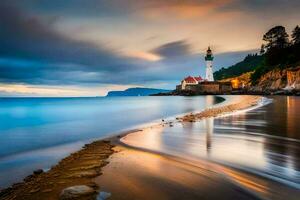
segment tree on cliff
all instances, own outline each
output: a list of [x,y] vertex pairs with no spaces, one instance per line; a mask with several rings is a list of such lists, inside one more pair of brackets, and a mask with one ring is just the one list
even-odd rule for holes
[[256,83],[262,75],[274,69],[282,69],[299,66],[300,64],[300,27],[296,26],[292,33],[292,41],[293,42],[289,43],[288,36],[283,26],[275,26],[266,33],[264,34],[263,39],[266,43],[265,48],[266,52],[264,54],[264,59],[262,63],[254,72],[251,76],[252,84],[256,84]]
[[288,61],[290,55],[289,54],[289,50],[288,50],[290,46],[288,37],[290,36],[286,33],[285,27],[281,26],[275,26],[263,35],[263,39],[266,43],[264,46],[262,45],[263,50],[265,50],[264,54],[264,59],[262,63],[259,67],[257,67],[255,71],[251,76],[252,83],[255,84],[258,79],[264,74],[273,69],[276,67],[282,68],[285,67]]
[[281,26],[275,26],[263,35],[264,44],[262,44],[259,55],[248,55],[243,61],[236,64],[227,68],[223,68],[213,74],[217,81],[218,80],[234,77],[238,76],[246,72],[254,71],[251,76],[251,82],[254,86],[258,82],[262,75],[266,74],[266,73],[275,69],[284,69],[289,68],[296,67],[300,66],[300,27],[296,26],[292,32],[291,36],[292,40],[289,44],[289,36],[286,32],[285,27]]
[[268,66],[274,66],[282,64],[284,64],[285,60],[288,55],[288,51],[286,51],[289,46],[289,42],[288,35],[286,32],[285,27],[281,26],[276,26],[272,28],[269,31],[263,35],[263,41],[265,41],[266,42],[265,47],[266,51],[265,56],[265,64]]
[[297,25],[292,32],[292,38],[293,44],[300,44],[300,27]]
[[265,52],[265,45],[263,44],[262,43],[260,51],[260,55],[263,55]]
[[263,40],[268,43],[265,46],[266,49],[269,50],[274,49],[272,48],[277,48],[281,49],[287,47],[289,44],[288,35],[286,32],[285,27],[281,26],[276,26],[272,28],[265,34],[264,33]]

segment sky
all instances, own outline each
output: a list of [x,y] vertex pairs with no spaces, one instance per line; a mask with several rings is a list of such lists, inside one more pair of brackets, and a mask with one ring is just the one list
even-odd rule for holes
[[282,25],[286,27],[288,34],[300,21],[300,0],[151,0],[41,0],[0,0],[0,96],[102,96],[111,90],[122,90],[132,87],[148,87],[172,89],[187,75],[199,75],[204,76],[205,70],[204,54],[209,45],[212,49],[215,57],[214,64],[214,70],[229,66],[242,60],[247,54],[257,52],[262,42],[262,35],[275,25]]

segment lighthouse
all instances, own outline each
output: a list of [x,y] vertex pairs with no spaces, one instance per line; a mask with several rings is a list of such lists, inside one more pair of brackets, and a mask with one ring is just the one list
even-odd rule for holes
[[206,75],[205,79],[208,81],[214,81],[213,74],[213,69],[212,62],[214,58],[211,50],[209,46],[207,52],[207,53],[205,57],[206,65]]

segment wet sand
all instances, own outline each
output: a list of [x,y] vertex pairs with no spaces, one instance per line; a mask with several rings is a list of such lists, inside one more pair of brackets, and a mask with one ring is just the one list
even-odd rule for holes
[[[96,181],[104,191],[112,193],[112,199],[132,199],[136,194],[140,195],[138,199],[148,199],[148,194],[154,193],[156,199],[169,199],[164,197],[169,197],[172,199],[197,199],[201,198],[214,199],[264,199],[285,200],[283,199],[298,200],[300,191],[296,189],[259,175],[212,160],[204,157],[200,159],[196,158],[184,153],[178,154],[174,154],[167,151],[163,151],[157,150],[163,145],[159,140],[159,136],[166,127],[154,126],[124,136],[120,141],[116,143],[116,153],[109,160],[110,164],[103,168],[103,175],[97,178]],[[123,177],[116,182],[108,177]],[[136,185],[146,185],[140,188],[135,192]],[[214,187],[217,193],[213,192],[207,185]],[[186,196],[179,195],[184,191],[187,192]]]
[[256,199],[256,197],[236,186],[220,175],[211,170],[209,165],[195,166],[189,165],[169,158],[165,156],[159,155],[118,146],[114,149],[119,153],[115,153],[110,159],[110,164],[103,168],[103,175],[96,178],[95,181],[100,186],[101,190],[112,194],[110,199],[162,199],[241,199]]
[[[104,192],[108,192],[112,194],[110,199],[198,199],[253,199],[255,196],[230,183],[208,168],[204,168],[200,170],[191,166],[167,159],[166,157],[121,147],[118,142],[120,137],[114,137],[109,142],[101,141],[97,141],[85,146],[82,150],[70,155],[48,171],[39,174],[32,175],[24,179],[24,182],[16,184],[9,188],[5,189],[0,192],[0,199],[59,199],[62,190],[71,186],[78,185],[86,185],[93,189],[94,193],[75,199],[95,199],[98,192],[110,196]],[[206,110],[200,113],[186,115],[178,121],[195,121],[207,117],[214,117],[226,113],[250,107],[258,103],[261,97],[255,96],[243,96],[238,102]],[[109,164],[106,160],[112,154],[114,155]],[[165,122],[156,126],[163,126],[169,122]],[[113,154],[114,150],[122,152]],[[113,150],[114,145],[118,146]],[[103,171],[104,175],[100,176]],[[101,168],[107,165],[104,169]]]
[[3,200],[50,200],[59,199],[62,190],[68,187],[76,185],[86,185],[92,188],[93,192],[76,199],[95,199],[97,194],[98,186],[91,180],[95,177],[99,176],[101,173],[101,168],[107,164],[106,159],[113,153],[112,146],[109,141],[96,141],[87,145],[79,151],[74,153],[62,160],[55,166],[51,168],[48,172],[41,172],[28,176],[22,183],[18,183],[0,192],[0,199]]

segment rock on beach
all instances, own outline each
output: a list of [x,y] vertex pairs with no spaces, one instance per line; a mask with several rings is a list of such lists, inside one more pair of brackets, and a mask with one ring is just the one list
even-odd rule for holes
[[85,185],[76,185],[78,186],[73,186],[66,188],[61,192],[59,200],[66,200],[75,199],[84,196],[95,194],[96,192],[93,188]]

